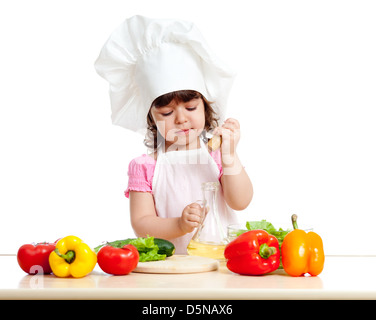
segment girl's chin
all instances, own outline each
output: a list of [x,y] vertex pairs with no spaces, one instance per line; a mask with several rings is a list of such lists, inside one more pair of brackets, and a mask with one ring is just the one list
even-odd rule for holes
[[175,148],[176,149],[183,149],[198,148],[200,144],[199,145],[199,140],[197,136],[193,137],[189,136],[176,136],[176,138],[174,141],[170,141],[166,142],[166,144],[167,148],[171,149]]

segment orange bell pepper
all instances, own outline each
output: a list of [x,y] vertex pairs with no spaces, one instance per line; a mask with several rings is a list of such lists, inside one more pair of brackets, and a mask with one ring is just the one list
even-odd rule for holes
[[288,233],[284,239],[281,248],[282,264],[285,271],[291,276],[298,277],[308,273],[312,276],[317,276],[322,272],[324,265],[325,258],[322,239],[317,233],[311,231],[307,233],[304,230],[298,229],[297,222],[297,216],[293,214],[292,219],[294,230]]

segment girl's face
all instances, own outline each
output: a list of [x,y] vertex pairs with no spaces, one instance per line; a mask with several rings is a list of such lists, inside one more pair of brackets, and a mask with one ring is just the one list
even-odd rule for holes
[[153,106],[151,109],[151,113],[159,132],[165,140],[165,145],[166,149],[173,145],[178,149],[182,147],[185,149],[194,149],[199,147],[199,136],[204,128],[205,126],[205,117],[204,104],[201,98],[193,99],[187,102],[181,102],[173,100],[167,105],[162,107],[158,107]]

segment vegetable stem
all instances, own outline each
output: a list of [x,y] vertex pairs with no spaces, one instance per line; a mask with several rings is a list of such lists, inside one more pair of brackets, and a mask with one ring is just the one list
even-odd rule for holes
[[61,254],[58,249],[57,247],[55,250],[54,250],[57,255],[62,258],[65,259],[66,262],[70,264],[75,260],[75,252],[71,250],[67,251],[66,254]]
[[293,214],[291,218],[292,222],[292,223],[294,230],[297,229],[298,229],[297,220],[297,215],[295,214]]
[[259,254],[262,258],[267,259],[272,255],[274,255],[276,252],[276,248],[274,247],[270,247],[265,243],[260,246]]

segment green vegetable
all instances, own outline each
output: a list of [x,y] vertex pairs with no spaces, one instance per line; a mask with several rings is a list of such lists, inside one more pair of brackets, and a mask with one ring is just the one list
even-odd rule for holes
[[158,253],[161,254],[165,254],[166,256],[167,257],[172,256],[175,252],[175,248],[174,244],[167,240],[158,238],[154,238],[154,242],[158,247],[159,248]]
[[284,237],[288,234],[287,233],[291,231],[290,229],[284,230],[280,227],[278,230],[274,227],[272,223],[266,221],[266,220],[263,220],[259,221],[249,221],[246,223],[246,227],[248,230],[252,230],[261,229],[266,231],[270,234],[274,235],[278,240],[281,247]]
[[267,231],[268,233],[272,232],[276,230],[272,224],[272,223],[265,221],[267,220],[262,220],[260,221],[249,221],[246,223],[246,227],[248,230],[252,230],[261,229]]
[[260,221],[249,221],[246,223],[246,227],[248,230],[252,230],[261,229],[266,231],[270,234],[274,235],[278,240],[280,244],[281,245],[285,236],[287,235],[287,233],[291,231],[290,229],[284,230],[280,227],[278,230],[274,227],[272,223],[265,221],[267,220],[262,220]]
[[[107,242],[94,248],[94,251],[97,253],[102,246],[109,245],[118,248],[120,248],[127,244],[131,244],[135,246],[139,253],[139,261],[142,262],[150,261],[165,260],[166,256],[170,256],[174,253],[175,249],[174,245],[169,241],[148,236],[149,237],[130,238],[130,239],[111,241],[113,242]],[[161,248],[158,247],[161,246]]]
[[154,237],[150,237],[144,238],[141,237],[136,239],[130,240],[130,244],[134,245],[137,249],[139,252],[139,261],[142,262],[148,261],[165,260],[166,256],[165,254],[160,254],[158,253],[159,247],[154,242]]

